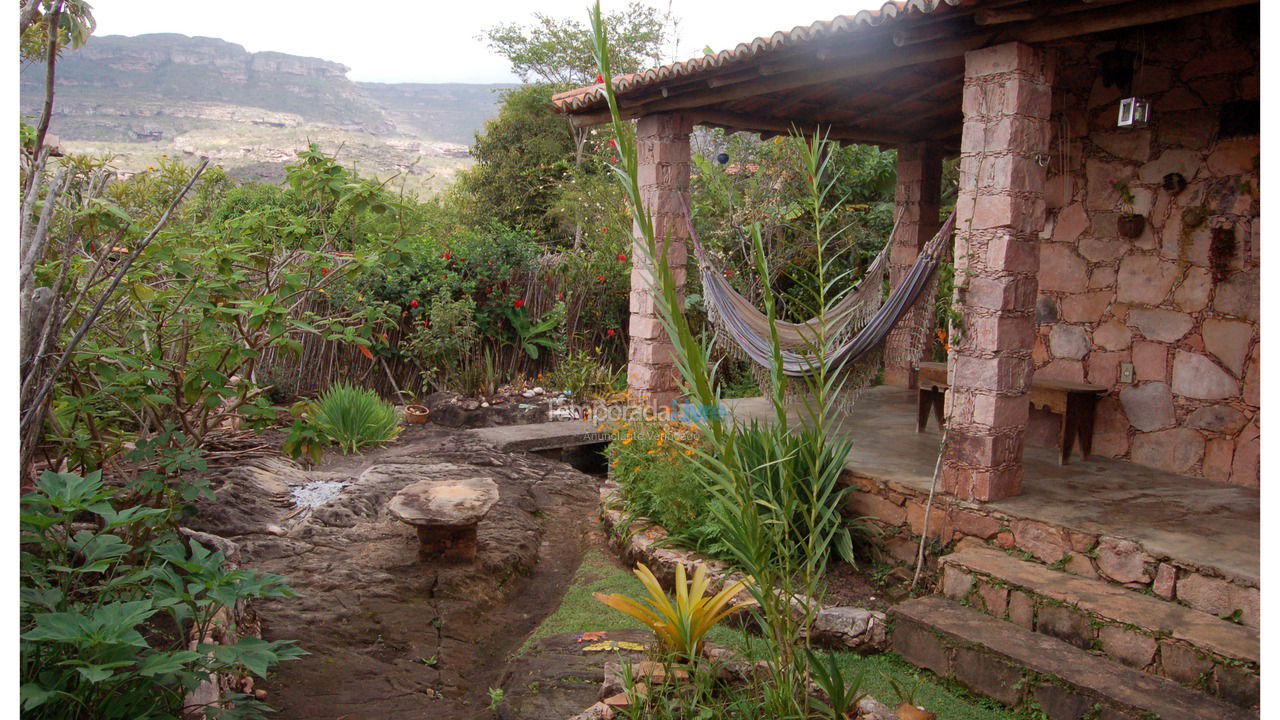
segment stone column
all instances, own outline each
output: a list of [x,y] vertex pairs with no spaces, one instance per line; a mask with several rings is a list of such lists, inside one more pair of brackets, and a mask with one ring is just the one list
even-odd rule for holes
[[[940,200],[941,158],[935,146],[929,142],[919,142],[902,146],[898,149],[895,197],[895,212],[898,217],[897,228],[892,238],[889,258],[891,287],[896,288],[917,259],[921,247],[936,233],[940,226],[938,218]],[[895,359],[905,355],[906,348],[897,347],[905,338],[898,334],[891,334],[887,342],[884,380],[885,384],[900,387],[914,387],[914,375],[910,363]]]
[[950,392],[950,441],[944,457],[941,481],[944,491],[966,500],[991,501],[1021,493],[1022,459],[1028,412],[1027,392],[1031,381],[1039,257],[1038,238],[1044,222],[1043,185],[1050,132],[1051,80],[1043,51],[1017,42],[967,52],[963,104],[964,120],[961,151],[955,256],[957,286],[956,301],[964,321],[961,336],[952,343],[949,367]]
[[[643,204],[652,216],[659,249],[665,245],[666,258],[674,274],[682,299],[686,275],[688,235],[681,197],[688,191],[690,171],[690,134],[693,127],[688,117],[679,113],[647,115],[639,119],[637,126],[638,177]],[[661,291],[651,287],[652,268],[645,262],[644,238],[633,224],[633,266],[631,275],[628,379],[631,402],[655,409],[669,407],[678,396],[678,371],[674,363],[674,348],[659,319],[654,293]]]

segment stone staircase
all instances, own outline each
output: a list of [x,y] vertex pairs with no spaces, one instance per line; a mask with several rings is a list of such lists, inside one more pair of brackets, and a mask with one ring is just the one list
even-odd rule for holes
[[1130,718],[1134,720],[1182,720],[1256,717],[1259,698],[1259,637],[1257,629],[1094,576],[1072,574],[1060,563],[1051,566],[978,543],[962,543],[959,550],[941,558],[942,594],[905,601],[891,610],[891,647],[909,661],[943,676],[952,676],[976,692],[1012,705],[1036,705],[1052,720]]

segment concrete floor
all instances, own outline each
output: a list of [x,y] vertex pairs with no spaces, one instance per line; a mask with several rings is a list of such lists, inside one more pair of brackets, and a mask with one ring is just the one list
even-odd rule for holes
[[[1024,454],[1025,470],[1023,494],[989,504],[1010,515],[1046,522],[1089,532],[1129,538],[1141,543],[1149,552],[1216,569],[1227,577],[1253,585],[1258,585],[1260,545],[1259,494],[1256,490],[1170,473],[1124,462],[1096,457],[1081,461],[1078,449],[1067,466],[1058,465],[1056,448],[1027,447]],[[845,467],[857,474],[928,492],[939,450],[940,432],[933,417],[925,433],[916,433],[916,391],[882,386],[867,389],[841,421],[841,430],[854,442]],[[736,418],[772,418],[772,407],[761,397],[725,401]]]

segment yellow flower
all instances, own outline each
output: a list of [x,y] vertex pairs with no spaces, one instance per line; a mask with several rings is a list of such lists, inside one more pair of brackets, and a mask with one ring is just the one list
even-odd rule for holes
[[638,472],[637,473],[641,470],[641,468],[638,464],[635,468],[634,472]]
[[685,452],[686,456],[690,456],[694,454],[694,452],[692,449],[687,449]]
[[652,455],[655,454],[655,450],[651,449],[647,452],[648,455]]
[[627,437],[623,442],[622,444],[625,445],[629,444],[632,440],[632,438],[631,437]]

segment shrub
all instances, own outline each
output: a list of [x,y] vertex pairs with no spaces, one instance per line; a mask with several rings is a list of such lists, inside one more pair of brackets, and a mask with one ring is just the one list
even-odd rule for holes
[[709,496],[698,480],[698,467],[694,462],[694,449],[707,447],[699,432],[690,425],[672,422],[643,421],[631,423],[620,423],[613,428],[614,437],[606,452],[611,462],[610,476],[620,483],[627,508],[631,513],[647,517],[667,530],[672,541],[712,555],[723,556],[724,549],[719,541],[719,531],[709,510]]
[[[178,717],[186,694],[215,672],[250,673],[263,677],[276,663],[305,654],[291,642],[242,637],[232,645],[214,646],[201,641],[189,649],[188,636],[205,637],[219,611],[250,598],[275,598],[295,596],[279,575],[226,569],[224,555],[193,541],[185,545],[173,526],[170,511],[142,506],[119,508],[112,490],[104,486],[98,471],[85,477],[46,472],[21,502],[20,604],[21,700],[24,718],[107,718]],[[268,708],[251,696],[232,694],[219,699],[234,702],[234,708],[218,711],[221,718],[261,718]]]
[[362,447],[382,444],[393,440],[400,432],[396,408],[379,397],[372,391],[340,381],[332,386],[316,400],[312,420],[318,430],[338,444],[344,453],[355,453]]

